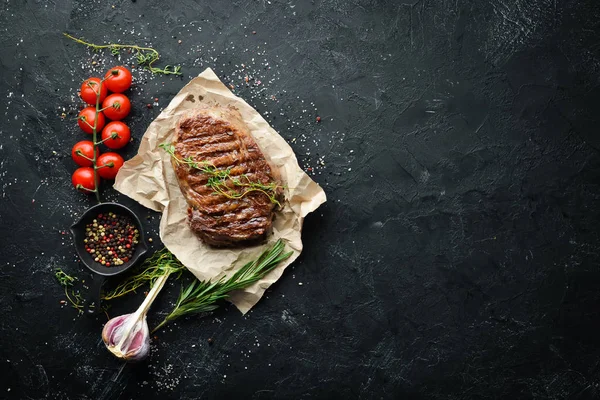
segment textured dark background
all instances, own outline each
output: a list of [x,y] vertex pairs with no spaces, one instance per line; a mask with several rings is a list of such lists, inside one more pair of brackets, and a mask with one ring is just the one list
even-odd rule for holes
[[[4,0],[0,9],[0,224],[2,243],[0,253],[0,398],[30,399],[195,398],[410,398],[435,399],[594,398],[599,396],[599,219],[600,137],[597,130],[600,89],[599,1],[516,0],[318,1],[134,1]],[[65,229],[93,202],[71,188],[70,146],[85,137],[71,119],[79,106],[75,91],[83,79],[129,59],[116,60],[107,53],[94,54],[61,36],[64,31],[97,43],[116,40],[152,45],[162,53],[162,64],[182,64],[183,78],[165,78],[134,70],[136,86],[130,91],[135,110],[128,119],[135,139],[124,155],[131,158],[146,127],[188,79],[210,66],[242,97],[257,108],[292,145],[302,165],[327,192],[328,202],[305,221],[305,253],[245,318],[231,305],[208,317],[187,319],[158,334],[149,362],[124,367],[105,350],[99,336],[104,317],[88,318],[58,303],[64,296],[52,273],[57,266],[86,279]],[[159,217],[105,187],[105,198],[133,206],[142,217],[156,249]],[[167,311],[180,284],[172,282],[150,312],[151,326]],[[141,294],[112,305],[112,316],[136,308]],[[247,88],[243,78],[248,72],[252,79]]]

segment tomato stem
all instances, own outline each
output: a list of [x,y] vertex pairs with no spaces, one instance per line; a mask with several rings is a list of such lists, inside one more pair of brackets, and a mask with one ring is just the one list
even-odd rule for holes
[[93,158],[90,158],[85,155],[81,150],[77,149],[75,153],[79,156],[89,161],[94,162]]
[[94,192],[98,194],[98,190],[97,186],[96,189],[92,190],[89,189],[80,184],[78,184],[75,189],[82,190],[90,192]]
[[109,140],[114,139],[120,138],[120,137],[116,132],[112,132],[111,135],[111,136],[97,142],[95,143],[98,145],[99,145]]
[[93,87],[96,85],[96,82],[90,81],[88,79],[87,84],[87,86],[91,88],[94,92],[95,93],[98,95],[98,92],[100,92]]
[[84,116],[81,116],[79,119],[87,124],[91,129],[95,130],[96,128],[96,122],[98,114],[98,110],[96,110],[96,118],[94,126],[91,125]]
[[99,166],[95,165],[94,168],[96,170],[107,167],[111,168],[114,167],[114,163],[112,162],[108,162],[110,163],[104,164],[101,166]]
[[[97,170],[98,169],[97,164],[97,145],[98,147],[97,138],[97,132],[98,116],[100,112],[100,96],[102,89],[102,85],[106,78],[100,79],[98,90],[94,92],[96,92],[96,106],[94,124],[92,128],[93,156],[92,162],[94,167],[93,169],[94,173],[95,193],[98,203],[101,203],[100,193],[99,186]],[[88,122],[84,120],[86,123]]]

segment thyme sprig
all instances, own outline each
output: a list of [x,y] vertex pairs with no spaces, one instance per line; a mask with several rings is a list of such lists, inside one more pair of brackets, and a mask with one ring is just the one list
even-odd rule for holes
[[84,45],[93,50],[91,51],[99,51],[103,49],[109,49],[111,53],[116,56],[119,55],[122,49],[128,49],[136,51],[135,56],[139,65],[148,70],[153,74],[174,75],[181,75],[181,67],[177,65],[175,66],[167,65],[163,68],[154,67],[153,64],[160,59],[160,54],[153,48],[149,47],[145,47],[129,44],[121,44],[111,43],[98,45],[96,44],[90,43],[66,33],[63,33],[64,36],[76,42]]
[[156,279],[166,274],[178,273],[179,277],[186,267],[170,252],[165,248],[154,253],[150,258],[146,259],[140,267],[141,271],[137,274],[129,277],[121,282],[113,289],[102,295],[102,300],[111,300],[125,295],[129,293],[134,292],[139,288],[147,283],[153,286]]
[[[219,194],[231,199],[239,199],[253,192],[258,192],[262,193],[268,197],[270,201],[280,207],[281,205],[277,198],[277,189],[283,187],[274,182],[264,184],[258,181],[252,181],[245,173],[238,177],[231,176],[231,167],[224,169],[220,169],[208,162],[196,162],[191,157],[183,158],[178,157],[175,153],[175,146],[170,143],[163,143],[158,146],[164,149],[179,164],[185,164],[208,175],[206,186],[214,190],[215,194]],[[231,183],[233,187],[227,184]]]
[[284,242],[280,239],[270,248],[266,250],[255,260],[247,263],[242,268],[229,278],[223,277],[214,282],[194,280],[188,287],[182,288],[174,309],[167,315],[163,321],[152,330],[153,333],[174,320],[188,315],[212,311],[219,307],[218,301],[227,299],[232,291],[242,289],[254,283],[262,278],[273,269],[282,261],[288,258],[293,252],[283,253],[285,246]]
[[71,276],[66,273],[60,268],[56,268],[55,272],[55,276],[61,286],[63,286],[66,298],[71,304],[71,306],[77,310],[79,314],[83,314],[83,306],[84,300],[80,293],[72,288],[74,284],[79,278]]

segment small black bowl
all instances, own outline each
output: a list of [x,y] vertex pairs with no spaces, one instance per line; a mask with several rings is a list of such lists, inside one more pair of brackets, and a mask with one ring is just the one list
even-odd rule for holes
[[[90,297],[87,302],[88,306],[88,312],[93,313],[99,311],[101,287],[107,277],[115,276],[124,272],[136,264],[136,263],[147,251],[147,247],[144,236],[142,223],[134,212],[121,204],[109,202],[107,203],[101,203],[88,209],[71,227],[75,247],[79,257],[86,267],[99,276],[94,276],[93,282],[90,286]],[[112,212],[118,215],[128,216],[132,218],[139,232],[139,242],[136,246],[133,255],[127,262],[120,266],[108,267],[94,261],[94,258],[86,251],[84,242],[86,225],[90,223],[96,218],[98,214],[103,214]]]

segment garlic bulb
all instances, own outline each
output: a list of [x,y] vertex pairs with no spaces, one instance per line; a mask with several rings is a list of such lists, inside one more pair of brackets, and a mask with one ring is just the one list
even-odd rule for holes
[[[130,361],[138,361],[143,359],[148,355],[150,346],[149,333],[149,329],[145,318],[135,320],[134,314],[126,314],[121,316],[111,319],[105,326],[102,332],[102,338],[107,348],[117,357]],[[136,322],[132,327],[129,322]]]
[[129,361],[140,361],[148,356],[150,348],[150,335],[146,315],[152,303],[164,285],[169,274],[168,273],[158,278],[147,296],[136,312],[119,316],[111,319],[105,325],[102,332],[102,338],[108,350],[112,352],[116,357]]

